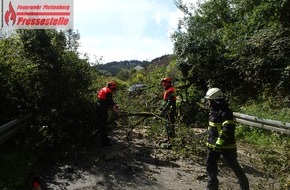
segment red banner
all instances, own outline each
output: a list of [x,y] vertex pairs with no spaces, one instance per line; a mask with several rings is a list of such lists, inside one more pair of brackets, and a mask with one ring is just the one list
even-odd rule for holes
[[73,0],[7,0],[2,0],[3,4],[2,3],[3,8],[2,9],[3,13],[2,22],[2,28],[5,29],[73,29]]

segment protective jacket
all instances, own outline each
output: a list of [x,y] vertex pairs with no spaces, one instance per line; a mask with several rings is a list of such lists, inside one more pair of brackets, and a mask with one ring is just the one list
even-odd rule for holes
[[215,104],[211,109],[209,115],[209,124],[208,131],[209,133],[207,145],[210,148],[214,148],[217,141],[218,140],[223,143],[222,144],[222,148],[225,149],[231,149],[236,148],[235,131],[236,124],[233,118],[233,113],[227,104],[219,105],[220,104]]
[[163,106],[163,109],[164,111],[169,109],[173,109],[175,112],[176,106],[176,96],[174,95],[175,91],[175,88],[171,86],[165,89],[166,91],[164,93],[163,98],[165,102]]
[[98,100],[97,101],[97,105],[102,108],[108,109],[110,107],[115,105],[116,104],[113,99],[112,91],[111,89],[107,87],[104,87],[98,92],[97,96]]

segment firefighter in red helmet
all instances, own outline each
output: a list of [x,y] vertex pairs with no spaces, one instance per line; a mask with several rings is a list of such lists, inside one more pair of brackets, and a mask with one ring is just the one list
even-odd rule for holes
[[176,103],[175,88],[173,87],[171,78],[167,77],[168,78],[163,78],[161,81],[161,83],[165,91],[163,95],[164,104],[163,105],[161,109],[162,114],[167,120],[166,126],[165,126],[167,134],[167,140],[169,143],[174,136],[175,138],[175,125],[176,107]]
[[117,88],[116,82],[112,81],[110,82],[109,82],[107,86],[102,88],[97,94],[97,102],[96,111],[98,119],[100,126],[99,125],[100,129],[99,130],[100,134],[101,146],[111,146],[111,143],[109,138],[108,137],[108,126],[107,121],[108,123],[109,114],[108,112],[111,107],[115,113],[116,112],[118,111],[118,106],[115,102],[113,98],[113,93]]

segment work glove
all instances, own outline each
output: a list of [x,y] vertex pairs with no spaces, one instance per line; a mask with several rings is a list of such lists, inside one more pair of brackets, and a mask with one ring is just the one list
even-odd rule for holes
[[215,144],[215,147],[212,149],[216,152],[221,152],[222,151],[222,147],[224,142],[224,140],[220,138],[218,138]]

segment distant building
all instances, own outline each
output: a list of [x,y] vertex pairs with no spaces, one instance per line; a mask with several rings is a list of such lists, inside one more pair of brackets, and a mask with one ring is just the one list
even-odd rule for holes
[[132,69],[134,69],[138,71],[143,69],[145,68],[139,65],[136,66]]

